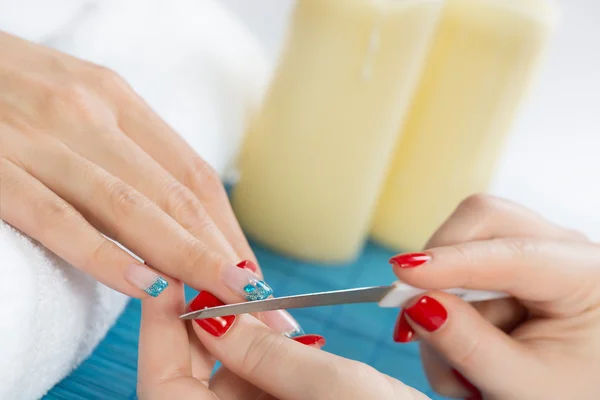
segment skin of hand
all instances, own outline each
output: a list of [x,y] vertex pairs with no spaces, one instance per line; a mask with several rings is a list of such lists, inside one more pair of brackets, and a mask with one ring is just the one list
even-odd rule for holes
[[[142,301],[142,319],[140,335],[138,369],[138,397],[142,400],[174,399],[267,400],[279,399],[287,400],[326,399],[362,400],[367,399],[392,400],[424,400],[428,397],[364,364],[342,358],[320,350],[320,344],[307,345],[273,331],[251,315],[244,314],[227,321],[227,328],[223,329],[218,336],[204,329],[198,321],[185,321],[177,318],[185,309],[182,286],[174,282],[170,291],[157,298],[149,298]],[[211,377],[215,358],[221,361],[224,366]],[[208,293],[201,294],[191,304],[195,304],[200,297],[213,297]]]
[[[255,260],[233,214],[224,189],[217,174],[163,121],[146,104],[122,79],[109,70],[0,32],[0,186],[0,218],[39,241],[56,254],[108,286],[133,297],[144,298],[150,284],[176,278],[199,290],[209,288],[228,302],[240,301],[240,295],[224,284],[224,276],[238,273],[234,264],[241,260]],[[117,241],[145,260],[152,268],[147,267],[107,238]]]
[[[432,237],[423,253],[403,255],[392,258],[395,273],[403,282],[432,291],[422,297],[411,300],[400,315],[395,332],[396,341],[420,340],[423,361],[429,381],[438,393],[453,398],[519,400],[541,400],[566,399],[591,400],[600,398],[600,390],[597,379],[600,368],[600,246],[589,241],[579,233],[556,226],[536,214],[508,201],[478,194],[466,200]],[[456,297],[437,291],[454,287],[507,292],[514,298],[469,305]]]

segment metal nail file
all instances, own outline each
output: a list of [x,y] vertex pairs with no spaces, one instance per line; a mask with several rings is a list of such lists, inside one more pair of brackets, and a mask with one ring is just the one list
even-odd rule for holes
[[[224,316],[284,309],[304,308],[334,305],[364,303],[378,303],[379,307],[388,308],[400,307],[410,299],[427,291],[398,282],[389,286],[382,286],[358,288],[334,291],[289,296],[220,306],[200,310],[181,315],[180,319],[204,319]],[[504,293],[457,288],[442,291],[457,296],[468,302],[477,302],[509,297]]]

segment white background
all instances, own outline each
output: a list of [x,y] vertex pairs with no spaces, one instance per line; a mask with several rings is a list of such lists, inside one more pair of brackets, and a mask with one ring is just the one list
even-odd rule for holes
[[[515,200],[536,210],[554,221],[583,231],[596,240],[600,240],[600,0],[558,0],[563,12],[563,23],[555,37],[540,76],[529,99],[521,114],[506,148],[492,188],[493,193]],[[295,0],[220,0],[243,19],[261,40],[272,61],[275,62],[285,31],[287,18]]]

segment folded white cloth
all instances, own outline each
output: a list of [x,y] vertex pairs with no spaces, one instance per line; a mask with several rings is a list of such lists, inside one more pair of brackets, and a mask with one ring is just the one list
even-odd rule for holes
[[[0,0],[0,29],[26,38],[44,43],[76,56],[110,67],[120,74],[207,160],[222,174],[229,168],[239,145],[246,120],[259,100],[269,72],[261,49],[250,33],[216,2],[209,0]],[[105,287],[53,255],[40,245],[0,221],[0,362],[0,399],[18,400],[39,398],[90,354],[121,312],[127,301],[126,297]]]

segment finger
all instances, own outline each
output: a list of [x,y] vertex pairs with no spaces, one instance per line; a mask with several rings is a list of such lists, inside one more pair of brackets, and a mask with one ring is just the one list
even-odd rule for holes
[[[194,330],[208,350],[218,358],[227,368],[240,377],[275,397],[286,400],[305,399],[308,392],[312,398],[341,398],[348,399],[371,398],[382,398],[383,392],[387,398],[391,392],[397,393],[399,398],[419,398],[417,392],[399,383],[395,386],[374,370],[362,364],[347,360],[299,343],[298,338],[294,340],[274,332],[255,318],[246,314],[241,315],[193,321]],[[219,300],[207,292],[203,292],[190,304],[190,310],[197,310],[221,304]],[[313,342],[321,340],[313,337]],[[333,380],[337,385],[330,385]]]
[[164,121],[145,104],[141,98],[137,97],[137,102],[141,107],[130,107],[122,108],[119,123],[123,131],[137,143],[144,151],[150,155],[165,169],[197,196],[214,222],[232,245],[240,258],[256,261],[248,243],[233,213],[226,193],[216,172]]
[[473,303],[472,306],[479,314],[484,319],[497,328],[506,333],[510,333],[521,323],[527,318],[528,314],[527,310],[516,298],[507,298],[495,300]]
[[426,376],[433,390],[440,395],[451,398],[470,399],[478,399],[482,397],[474,397],[481,393],[472,383],[466,384],[466,378],[462,377],[464,382],[458,379],[457,372],[437,351],[433,349],[424,341],[419,344],[421,358]]
[[220,399],[225,400],[257,400],[264,392],[247,381],[238,376],[223,366],[214,374],[210,381],[209,387],[214,394]]
[[[474,386],[459,373],[441,356],[425,342],[420,342],[420,349],[421,358],[426,375],[433,389],[441,395],[453,398],[465,398],[476,395],[479,391]],[[497,328],[506,333],[512,332],[520,323],[524,321],[527,315],[526,309],[514,299],[500,299],[497,300],[475,303],[471,305],[479,314],[482,318]],[[404,316],[406,322],[408,332],[415,332],[408,321],[408,317]],[[414,338],[419,338],[415,333]]]
[[192,369],[192,377],[201,382],[206,386],[208,386],[212,373],[216,364],[216,360],[212,354],[210,354],[203,344],[202,344],[193,330],[193,328],[190,324],[186,324],[188,338],[190,345],[190,358]]
[[488,392],[496,394],[506,392],[506,382],[511,382],[511,387],[525,387],[541,378],[545,369],[543,362],[519,342],[515,341],[480,316],[474,308],[456,297],[444,293],[436,292],[425,295],[411,303],[405,308],[407,319],[420,338],[435,350],[465,377],[484,393]]
[[537,307],[558,315],[581,312],[598,303],[600,296],[594,288],[600,281],[600,270],[597,266],[597,261],[600,256],[600,247],[586,242],[569,242],[540,238],[504,238],[473,242],[430,249],[421,255],[421,265],[416,268],[402,268],[397,256],[394,271],[404,282],[424,289],[433,290],[446,289],[456,287],[505,292],[521,300],[536,303]]
[[576,231],[569,230],[552,223],[536,213],[511,201],[484,194],[479,194],[469,197],[463,201],[452,214],[433,235],[428,242],[425,248],[432,248],[442,246],[447,246],[464,242],[502,237],[532,237],[541,236],[550,238],[570,240],[587,240],[586,236]]
[[7,160],[0,158],[0,218],[41,243],[51,251],[77,268],[88,273],[101,282],[123,293],[133,297],[146,297],[150,295],[157,296],[166,286],[166,281],[151,269],[147,267],[102,235],[84,219],[81,214],[37,180],[18,167]]
[[69,146],[77,151],[95,164],[100,166],[113,176],[117,177],[155,203],[182,226],[209,247],[230,261],[237,261],[238,257],[225,237],[214,223],[197,197],[186,187],[179,182],[151,157],[142,150],[129,138],[119,131],[107,131],[92,136],[90,141],[81,141],[79,137],[67,138]]
[[91,223],[108,236],[122,244],[160,271],[167,275],[178,279],[199,290],[209,288],[229,302],[239,302],[245,295],[244,287],[257,279],[256,275],[247,268],[239,268],[214,252],[193,236],[151,201],[121,181],[59,143],[53,143],[33,149],[24,163],[28,171],[81,212]]
[[[275,332],[293,338],[300,343],[319,349],[324,345],[324,339],[317,335],[306,335],[298,323],[287,311],[281,310],[264,312],[259,314],[259,319],[268,326]],[[244,398],[253,399],[266,399],[271,397],[266,394],[259,396],[263,391],[238,377],[226,368],[221,368],[219,373],[215,374],[211,380],[211,388],[220,398],[227,399],[240,399]],[[231,375],[235,376],[234,379]]]
[[171,284],[172,288],[159,298],[143,300],[142,305],[142,314],[140,332],[138,367],[138,385],[142,392],[152,391],[154,387],[170,380],[192,376],[192,367],[190,357],[190,345],[186,325],[179,317],[185,310],[185,304],[182,284],[176,281]]
[[[527,309],[517,300],[513,298],[508,298],[474,303],[471,305],[481,316],[493,325],[504,332],[509,333],[525,320],[528,314]],[[405,311],[401,310],[394,331],[394,341],[401,343],[406,343],[419,340],[418,336],[407,321]]]
[[142,400],[160,400],[168,398],[185,399],[193,399],[204,398],[217,400],[214,396],[202,382],[192,377],[192,362],[190,358],[191,349],[186,323],[178,318],[185,308],[183,285],[179,282],[174,282],[171,290],[159,298],[143,300],[142,305],[142,316],[140,332],[138,363],[138,376],[137,395]]

